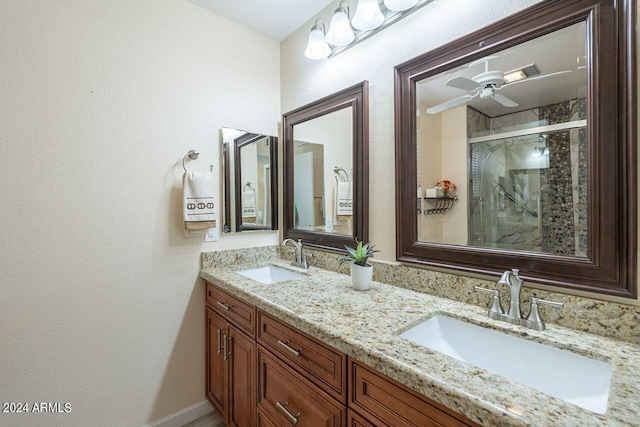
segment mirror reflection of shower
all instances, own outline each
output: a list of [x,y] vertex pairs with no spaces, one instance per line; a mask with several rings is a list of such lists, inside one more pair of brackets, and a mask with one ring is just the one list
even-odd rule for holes
[[469,245],[476,246],[571,255],[582,255],[586,253],[586,155],[585,148],[586,138],[584,121],[576,121],[559,125],[548,125],[542,121],[524,126],[517,130],[469,138],[469,204],[468,231]]

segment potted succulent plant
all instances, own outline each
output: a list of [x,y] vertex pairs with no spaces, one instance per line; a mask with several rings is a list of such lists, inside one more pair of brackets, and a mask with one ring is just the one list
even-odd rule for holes
[[344,246],[348,253],[339,259],[340,265],[346,262],[350,262],[351,268],[352,287],[357,290],[366,290],[370,288],[372,280],[373,268],[368,262],[368,259],[373,257],[375,252],[380,252],[374,249],[375,245],[372,245],[371,242],[364,244],[356,238],[357,245],[355,248]]

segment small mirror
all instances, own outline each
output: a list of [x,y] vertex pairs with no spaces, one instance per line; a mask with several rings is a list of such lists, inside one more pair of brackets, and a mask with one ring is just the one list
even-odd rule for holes
[[366,81],[283,115],[284,141],[284,192],[286,196],[284,206],[284,238],[303,239],[306,245],[324,248],[342,249],[356,238],[366,240],[368,236],[368,137],[367,106],[368,86]]
[[277,137],[258,134],[230,128],[222,128],[221,133],[223,200],[223,232],[258,230],[277,230],[277,169],[275,164],[277,157]]

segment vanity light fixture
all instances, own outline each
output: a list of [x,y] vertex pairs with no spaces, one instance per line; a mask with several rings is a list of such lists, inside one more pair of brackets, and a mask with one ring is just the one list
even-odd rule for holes
[[384,21],[384,16],[382,13],[378,0],[358,0],[357,8],[354,15],[352,24],[356,29],[364,31],[373,30],[380,26]]
[[325,30],[324,21],[317,19],[309,35],[307,47],[305,51],[305,56],[310,59],[317,60],[326,58],[331,54],[331,49],[325,39]]
[[334,46],[345,46],[353,42],[355,38],[355,35],[349,20],[349,4],[345,1],[341,1],[338,8],[335,11],[330,23],[329,29],[326,35],[326,42]]
[[415,6],[418,2],[418,0],[384,0],[384,4],[387,9],[394,11],[403,11],[411,8]]
[[318,18],[312,28],[305,53],[306,58],[316,60],[330,58],[355,45],[434,0],[358,0],[354,15],[349,22],[349,4],[346,0],[340,2],[331,19],[329,27],[325,37],[325,29],[323,21]]

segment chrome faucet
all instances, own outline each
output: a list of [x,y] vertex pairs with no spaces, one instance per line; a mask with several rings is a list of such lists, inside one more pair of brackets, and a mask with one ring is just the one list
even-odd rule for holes
[[312,254],[305,254],[303,250],[303,245],[301,239],[296,242],[295,240],[288,238],[283,241],[281,245],[285,246],[288,244],[292,244],[295,248],[295,254],[294,258],[291,263],[292,266],[308,269],[309,268],[308,259]]
[[500,285],[504,285],[508,287],[510,291],[510,302],[508,311],[506,314],[501,306],[500,297],[500,291],[496,289],[495,290],[474,286],[474,290],[493,294],[492,304],[487,315],[492,319],[505,321],[512,324],[524,326],[536,330],[545,330],[545,324],[539,313],[538,306],[541,304],[558,308],[562,308],[564,304],[558,302],[542,300],[533,295],[531,298],[531,306],[530,311],[527,317],[523,319],[520,306],[520,297],[523,281],[519,275],[519,270],[515,269],[511,269],[504,272],[496,284]]
[[503,273],[497,284],[507,286],[510,291],[510,305],[507,314],[505,315],[510,323],[518,324],[522,317],[520,306],[520,294],[523,281],[518,275],[519,271],[518,269],[511,269],[513,270],[508,270]]

